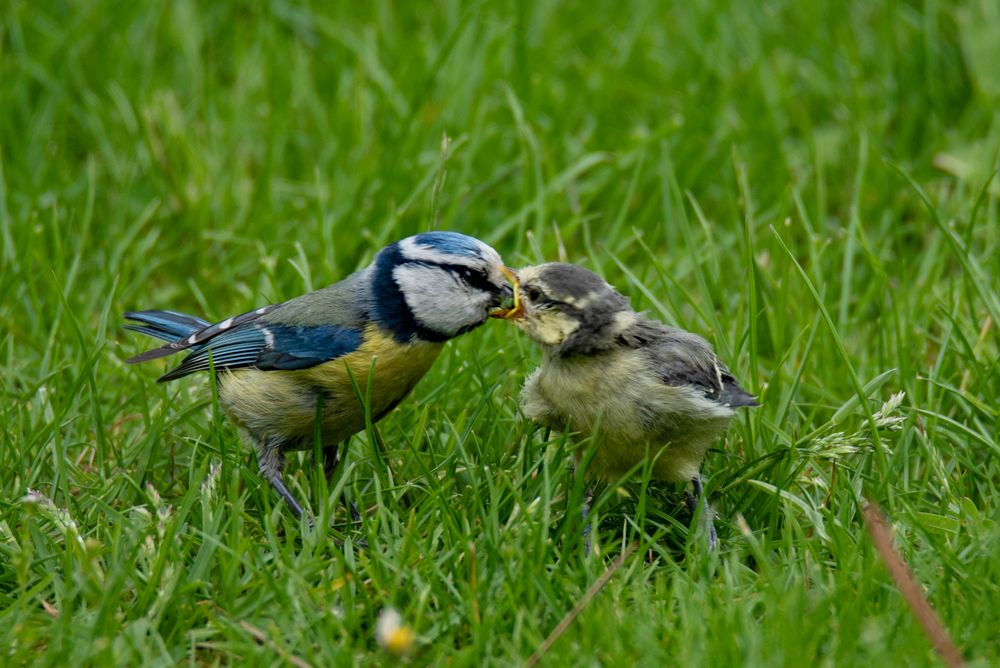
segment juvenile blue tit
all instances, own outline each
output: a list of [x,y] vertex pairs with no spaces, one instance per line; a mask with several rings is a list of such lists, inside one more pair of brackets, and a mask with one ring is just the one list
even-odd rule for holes
[[[586,475],[612,481],[643,461],[651,461],[652,477],[667,482],[692,482],[695,496],[688,496],[692,511],[702,493],[699,470],[709,446],[717,440],[739,408],[757,406],[755,398],[742,389],[705,340],[694,334],[656,322],[632,310],[627,299],[594,273],[575,265],[552,263],[517,270],[516,307],[503,314],[543,348],[543,363],[527,378],[520,399],[524,415],[541,426],[590,437],[597,428],[599,445]],[[710,542],[714,545],[714,530],[710,531]]]
[[155,310],[125,313],[125,317],[137,323],[125,327],[169,343],[129,359],[129,363],[143,362],[185,351],[189,353],[182,363],[159,378],[160,383],[212,368],[218,375],[220,404],[247,440],[256,447],[260,471],[299,517],[304,511],[282,481],[285,452],[313,448],[318,419],[327,476],[331,475],[339,460],[338,444],[365,427],[365,408],[359,397],[370,397],[369,414],[374,422],[388,414],[427,372],[447,340],[478,327],[512,290],[504,278],[512,275],[493,248],[475,238],[452,232],[430,232],[403,239],[380,250],[371,265],[332,285],[285,302],[269,305],[213,324],[200,318],[171,311]]

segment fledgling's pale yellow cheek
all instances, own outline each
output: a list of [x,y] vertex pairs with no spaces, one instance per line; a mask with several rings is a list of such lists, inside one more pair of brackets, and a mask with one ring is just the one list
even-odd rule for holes
[[561,345],[580,325],[579,321],[557,311],[546,311],[534,310],[528,307],[524,317],[514,321],[526,334],[539,343],[546,345]]

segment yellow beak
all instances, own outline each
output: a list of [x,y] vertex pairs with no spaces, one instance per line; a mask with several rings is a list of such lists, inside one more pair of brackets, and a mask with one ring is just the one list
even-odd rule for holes
[[504,266],[500,271],[512,286],[513,292],[513,307],[506,309],[500,308],[490,313],[490,317],[504,319],[515,319],[519,317],[523,314],[523,306],[520,297],[520,282],[515,272],[508,267]]

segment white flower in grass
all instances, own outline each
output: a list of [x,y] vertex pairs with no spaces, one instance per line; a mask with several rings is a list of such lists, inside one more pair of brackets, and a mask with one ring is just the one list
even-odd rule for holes
[[376,640],[379,645],[394,655],[400,656],[408,653],[413,645],[415,634],[411,628],[405,624],[400,613],[393,608],[387,607],[381,611],[376,622],[375,631]]

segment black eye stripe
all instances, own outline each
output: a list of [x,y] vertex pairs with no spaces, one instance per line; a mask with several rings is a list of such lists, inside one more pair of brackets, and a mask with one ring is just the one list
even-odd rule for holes
[[474,288],[492,293],[499,290],[498,286],[493,283],[489,279],[484,273],[476,271],[471,271],[467,273],[463,272],[462,276],[464,281],[469,285]]
[[470,287],[490,293],[499,293],[500,287],[491,281],[487,275],[483,270],[473,268],[463,265],[440,263],[424,260],[419,261],[411,261],[406,264],[440,268],[449,271],[457,276]]

